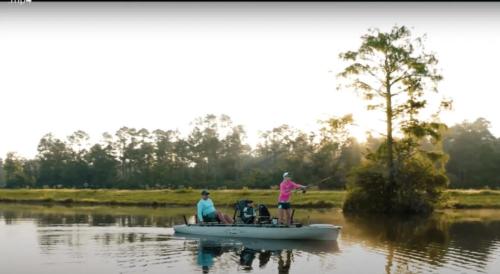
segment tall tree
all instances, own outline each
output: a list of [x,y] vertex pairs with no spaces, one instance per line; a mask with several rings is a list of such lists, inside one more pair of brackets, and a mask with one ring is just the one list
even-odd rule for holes
[[256,150],[257,154],[262,158],[261,162],[262,162],[263,167],[275,167],[280,170],[287,169],[286,165],[284,161],[287,157],[288,153],[292,151],[292,146],[293,140],[298,136],[299,132],[288,125],[285,124],[263,132],[260,137],[262,141],[258,144]]
[[89,152],[85,155],[85,159],[88,164],[89,174],[89,183],[91,187],[96,188],[111,188],[116,181],[117,177],[118,166],[119,162],[117,161],[112,153],[112,147],[109,145],[103,146],[99,144],[95,144],[90,148]]
[[26,163],[29,161],[25,159],[12,152],[8,152],[6,157],[5,162],[3,166],[5,172],[5,176],[6,186],[10,188],[16,188],[30,186],[28,187],[33,187],[35,183],[35,178],[27,169]]
[[221,156],[220,163],[220,167],[223,172],[223,177],[225,181],[229,182],[233,185],[241,180],[243,169],[243,162],[244,158],[248,155],[250,151],[250,147],[243,142],[246,136],[243,126],[239,125],[231,127],[230,131],[222,141]]
[[89,184],[89,171],[88,164],[86,161],[85,156],[88,152],[89,141],[90,137],[87,133],[81,130],[79,130],[74,132],[74,133],[67,137],[67,141],[66,146],[67,152],[70,158],[66,165],[63,173],[64,181],[65,185],[70,185],[74,187],[83,187]]
[[[394,162],[394,153],[393,122],[405,114],[415,115],[415,111],[425,107],[426,102],[422,97],[429,88],[437,92],[435,84],[442,79],[436,68],[438,61],[434,54],[425,52],[423,45],[423,37],[412,39],[410,30],[404,26],[394,26],[390,32],[382,32],[377,29],[370,29],[368,34],[361,36],[362,41],[360,47],[355,51],[348,51],[340,54],[340,58],[348,63],[342,72],[337,75],[346,80],[347,87],[352,88],[357,92],[361,92],[364,98],[370,102],[367,109],[372,110],[380,109],[385,112],[386,122],[386,129],[387,161],[389,184],[393,185],[395,173]],[[407,95],[402,104],[397,105],[396,97],[405,95]]]
[[68,187],[71,186],[72,182],[66,180],[65,175],[67,172],[68,163],[72,161],[71,153],[66,143],[50,134],[46,134],[41,139],[38,146],[38,153],[37,157],[39,160],[40,166],[38,178],[38,183],[41,185],[53,186],[60,185]]
[[197,118],[194,122],[194,127],[187,139],[190,146],[192,163],[194,163],[194,167],[195,173],[202,182],[213,184],[217,184],[221,176],[220,161],[222,156],[223,140],[227,135],[231,133],[232,127],[232,122],[229,116],[225,115],[218,116],[210,114],[203,117]]
[[0,158],[0,187],[5,187],[5,178],[4,173],[3,160],[4,159]]
[[[423,37],[413,38],[409,29],[404,26],[395,26],[388,32],[382,32],[377,29],[370,29],[368,34],[361,36],[361,46],[356,51],[348,51],[340,54],[340,58],[347,63],[346,67],[338,74],[339,78],[345,80],[344,86],[362,94],[365,100],[369,101],[368,110],[380,110],[384,113],[386,120],[386,140],[383,155],[386,167],[387,181],[385,185],[385,191],[389,199],[398,199],[401,189],[397,182],[398,170],[402,169],[404,159],[396,159],[402,166],[397,168],[395,157],[411,157],[411,153],[416,152],[417,141],[426,136],[439,137],[438,133],[441,128],[441,123],[429,123],[418,119],[419,112],[427,106],[426,92],[431,91],[437,92],[436,83],[442,79],[436,68],[438,61],[435,55],[426,51],[423,45]],[[396,142],[394,138],[395,124],[399,121],[400,130],[405,134],[404,141],[400,142],[400,150],[396,152]],[[443,101],[442,106],[449,106],[449,102]],[[389,207],[396,206],[396,204],[389,203]],[[410,154],[404,154],[403,149]]]
[[461,188],[500,187],[500,172],[497,170],[500,165],[500,141],[490,131],[490,122],[483,118],[478,118],[473,122],[465,121],[450,128],[447,132],[444,139],[444,149],[450,156],[450,160],[447,164],[447,170],[450,176],[451,186]]
[[315,152],[313,156],[313,164],[311,169],[313,172],[312,177],[317,176],[314,181],[317,181],[320,188],[329,188],[333,187],[340,188],[345,185],[345,175],[349,172],[353,165],[358,164],[361,156],[360,151],[356,151],[356,142],[350,135],[347,127],[353,123],[352,115],[346,115],[338,118],[334,117],[321,122],[322,126],[320,130],[319,142],[315,147]]
[[167,185],[173,182],[178,181],[178,174],[175,174],[175,170],[184,168],[178,163],[175,151],[175,142],[178,137],[178,132],[170,130],[166,131],[160,129],[153,131],[153,137],[154,151],[153,153],[155,161],[152,168],[152,176],[154,181],[159,184],[163,185]]

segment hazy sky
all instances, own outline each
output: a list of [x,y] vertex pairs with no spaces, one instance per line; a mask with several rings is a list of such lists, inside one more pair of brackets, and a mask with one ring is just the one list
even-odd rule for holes
[[338,53],[358,47],[361,36],[372,26],[386,31],[395,24],[413,26],[415,34],[427,34],[426,48],[437,54],[445,78],[439,85],[440,93],[454,99],[454,111],[441,116],[444,122],[453,123],[482,116],[492,122],[492,132],[500,137],[499,93],[500,35],[500,3],[278,3],[34,3],[22,5],[0,3],[0,158],[9,150],[28,157],[35,155],[39,139],[46,133],[51,132],[61,139],[79,129],[86,131],[97,141],[105,130],[112,133],[123,126],[152,129],[177,129],[186,132],[194,118],[210,113],[230,115],[235,123],[245,125],[251,145],[257,143],[258,130],[267,130],[285,123],[304,130],[316,130],[317,120],[353,112],[357,125],[353,133],[358,136],[368,129],[383,131],[383,123],[375,113],[366,111],[365,104],[353,94],[336,91],[337,80],[335,76],[341,69]]

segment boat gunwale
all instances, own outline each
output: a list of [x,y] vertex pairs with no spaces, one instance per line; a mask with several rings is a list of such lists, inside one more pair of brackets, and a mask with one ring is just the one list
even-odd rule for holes
[[[177,225],[179,226],[186,225],[184,226],[203,227],[253,227],[260,228],[258,227],[271,228],[318,228],[313,226],[305,225],[298,223],[290,225],[276,224],[225,224],[213,223],[209,223],[207,224],[187,224]],[[342,227],[340,226],[332,225],[331,229],[342,229]],[[328,227],[324,227],[322,228],[326,228]]]

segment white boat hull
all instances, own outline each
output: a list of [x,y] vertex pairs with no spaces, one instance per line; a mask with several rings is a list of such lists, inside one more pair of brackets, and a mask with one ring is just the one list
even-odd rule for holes
[[283,226],[262,226],[220,225],[197,225],[192,224],[188,225],[177,225],[173,227],[176,233],[202,235],[208,236],[225,237],[255,238],[262,239],[298,240],[337,240],[341,227],[328,224],[320,224],[306,225],[298,227],[294,226],[287,227]]

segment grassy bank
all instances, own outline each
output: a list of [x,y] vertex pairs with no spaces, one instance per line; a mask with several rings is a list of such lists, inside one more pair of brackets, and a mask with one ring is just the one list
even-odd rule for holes
[[[53,203],[71,203],[95,205],[122,205],[145,206],[166,206],[170,205],[185,206],[194,206],[200,198],[200,190],[115,190],[101,189],[97,190],[51,189],[0,189],[0,202]],[[211,197],[218,206],[232,206],[238,199],[251,199],[258,203],[262,203],[268,205],[273,205],[277,203],[278,190],[216,190],[211,192]],[[345,194],[345,191],[309,191],[305,194],[299,193],[294,194],[293,200],[295,207],[340,207]]]
[[448,190],[446,194],[447,198],[446,207],[451,208],[471,208],[469,209],[478,208],[500,208],[500,190]]
[[[79,204],[88,205],[113,205],[136,206],[194,206],[199,198],[199,190],[117,190],[101,189],[97,190],[51,189],[0,189],[0,202],[45,203]],[[444,208],[500,208],[500,191],[484,190],[450,190],[446,192],[447,200],[443,205]],[[276,190],[213,190],[211,196],[217,206],[232,206],[236,200],[247,198],[270,206],[275,205],[278,193]],[[341,207],[346,191],[309,191],[305,194],[297,193],[293,194],[293,203],[295,207],[310,208]]]

